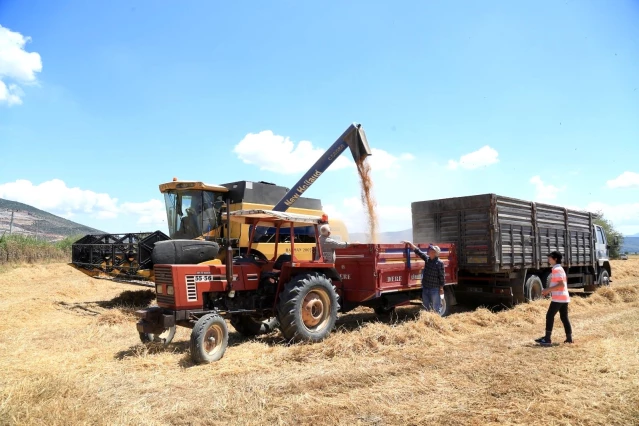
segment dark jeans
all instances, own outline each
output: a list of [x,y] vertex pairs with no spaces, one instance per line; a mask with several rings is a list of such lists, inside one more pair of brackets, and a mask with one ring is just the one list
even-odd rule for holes
[[563,324],[565,331],[566,336],[572,336],[572,330],[570,322],[568,316],[568,303],[564,303],[556,302],[552,301],[548,309],[546,317],[546,335],[549,336],[552,332],[554,323],[554,319],[558,311],[560,314],[560,318]]

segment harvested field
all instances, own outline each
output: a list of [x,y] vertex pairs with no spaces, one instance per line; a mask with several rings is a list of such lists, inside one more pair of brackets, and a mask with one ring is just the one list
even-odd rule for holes
[[[173,344],[165,351],[150,351],[139,344],[132,313],[137,308],[152,302],[153,294],[142,287],[92,279],[63,264],[25,266],[9,269],[0,274],[2,324],[0,333],[0,424],[41,425],[91,424],[96,425],[312,424],[367,425],[418,425],[553,424],[624,425],[639,424],[639,258],[613,263],[613,285],[588,297],[574,296],[571,308],[576,344],[541,348],[530,343],[542,333],[547,300],[496,313],[484,309],[458,314],[444,319],[407,308],[401,311],[401,321],[381,324],[365,308],[340,319],[341,329],[321,344],[286,346],[277,334],[247,341],[233,332],[228,352],[220,362],[204,366],[192,366],[188,352],[189,330],[179,329]],[[555,341],[563,341],[563,330],[557,317]]]

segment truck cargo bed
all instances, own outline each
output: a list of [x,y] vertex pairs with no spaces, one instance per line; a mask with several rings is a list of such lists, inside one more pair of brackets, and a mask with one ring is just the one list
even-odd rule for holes
[[479,195],[417,202],[411,203],[414,241],[439,241],[456,244],[459,268],[475,272],[494,272],[548,267],[546,256],[552,251],[557,250],[564,254],[564,265],[569,267],[580,266],[592,266],[594,262],[592,217],[591,213],[569,210],[561,207],[525,201],[492,194]]

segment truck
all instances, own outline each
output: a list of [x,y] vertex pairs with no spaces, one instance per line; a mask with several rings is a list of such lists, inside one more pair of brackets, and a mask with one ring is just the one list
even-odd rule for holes
[[611,281],[612,271],[609,259],[609,245],[603,228],[594,223],[593,213],[567,209],[562,207],[526,201],[493,194],[477,195],[415,202],[411,204],[413,237],[415,241],[440,241],[456,245],[457,254],[457,284],[454,288],[454,298],[450,303],[482,303],[511,305],[542,298],[542,289],[549,287],[551,268],[546,258],[549,253],[556,250],[563,254],[562,265],[566,271],[569,289],[582,289],[589,292],[600,286],[607,286]]
[[[246,253],[234,257],[223,264],[155,264],[156,305],[136,312],[139,319],[136,326],[142,343],[167,346],[175,336],[177,326],[191,328],[190,352],[193,362],[198,364],[213,362],[222,358],[228,345],[229,331],[226,320],[240,333],[247,336],[254,336],[272,331],[277,327],[288,341],[318,342],[327,337],[334,328],[338,313],[345,313],[359,306],[367,306],[379,312],[387,312],[395,306],[407,304],[421,295],[421,272],[425,263],[404,244],[354,244],[340,251],[335,263],[325,262],[318,238],[319,228],[328,218],[262,209],[232,211],[224,216],[228,224],[249,225],[252,230]],[[251,255],[258,226],[275,228],[273,257],[262,259]],[[295,249],[295,231],[312,227],[315,234],[315,246],[310,259],[302,259]],[[455,284],[457,269],[454,244],[443,243],[441,257],[444,262],[446,284]],[[280,238],[290,236],[290,251],[279,254]],[[226,254],[230,257],[232,252],[228,246]],[[422,244],[421,249],[426,250],[428,245]]]

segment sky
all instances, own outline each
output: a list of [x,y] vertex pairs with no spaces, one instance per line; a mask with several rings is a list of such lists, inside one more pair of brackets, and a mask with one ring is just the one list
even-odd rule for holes
[[[485,193],[602,212],[626,235],[639,233],[639,4],[636,0],[526,1],[339,1],[307,2],[283,0],[264,2],[158,1],[0,0],[0,198],[23,202],[107,232],[166,231],[165,211],[158,185],[176,178],[217,184],[241,180],[268,181],[290,188],[352,122],[362,123],[374,154],[370,157],[381,232],[411,228],[411,202]],[[329,216],[345,219],[350,232],[364,231],[366,222],[359,199],[359,181],[348,151],[304,195],[321,199]]]

